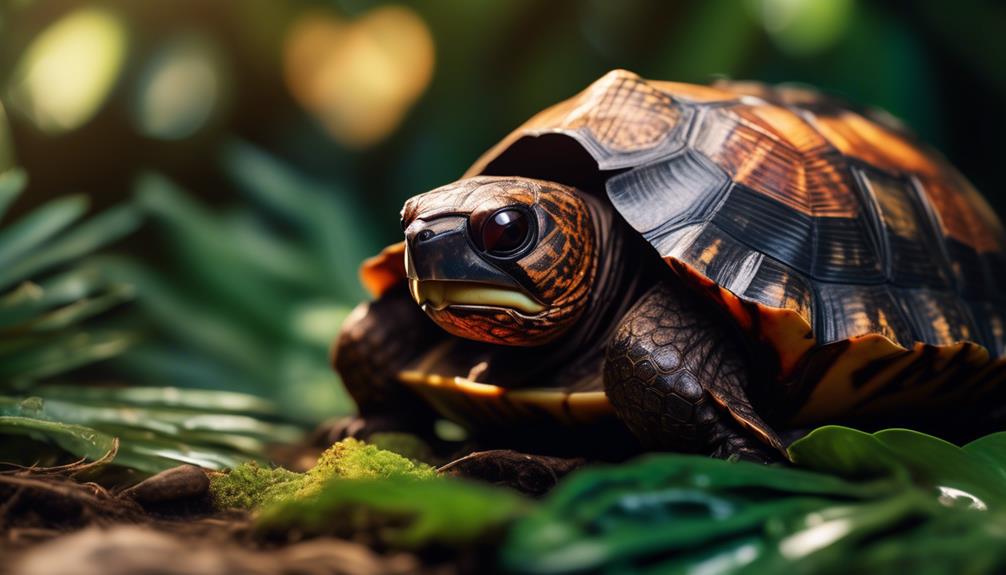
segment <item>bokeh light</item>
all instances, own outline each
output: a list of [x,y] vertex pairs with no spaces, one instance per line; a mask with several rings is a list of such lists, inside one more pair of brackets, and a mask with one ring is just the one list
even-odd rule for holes
[[781,50],[797,56],[807,56],[819,53],[827,49],[840,39],[850,23],[854,10],[854,0],[754,0],[750,3],[768,34]]
[[218,51],[208,38],[188,33],[168,43],[152,59],[144,71],[138,83],[133,105],[134,119],[140,132],[149,137],[166,140],[178,140],[192,136],[202,128],[223,105],[226,96],[222,58]]
[[386,6],[373,10],[355,21],[347,22],[330,12],[310,11],[300,16],[289,29],[284,48],[284,70],[288,89],[297,101],[320,120],[333,138],[347,147],[358,148],[369,146],[383,139],[398,125],[408,109],[429,84],[434,66],[434,47],[431,34],[424,21],[413,10],[400,6]]
[[34,39],[18,62],[12,76],[9,95],[11,108],[30,118],[40,130],[50,134],[58,134],[78,128],[92,118],[112,90],[124,64],[127,48],[127,31],[121,19],[105,9],[83,8],[71,13],[53,24]]

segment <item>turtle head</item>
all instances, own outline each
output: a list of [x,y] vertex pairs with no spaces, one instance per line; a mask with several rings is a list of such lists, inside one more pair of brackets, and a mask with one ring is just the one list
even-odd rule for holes
[[551,182],[515,177],[478,177],[465,179],[411,198],[402,210],[402,222],[406,239],[406,268],[412,297],[438,325],[456,336],[497,344],[531,347],[549,342],[568,330],[586,310],[599,264],[593,206],[580,191]]

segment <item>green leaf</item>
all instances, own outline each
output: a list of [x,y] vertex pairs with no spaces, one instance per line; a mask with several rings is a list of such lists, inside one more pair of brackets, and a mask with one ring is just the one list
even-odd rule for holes
[[[188,432],[213,432],[243,435],[282,443],[296,441],[302,434],[300,428],[288,425],[268,422],[246,415],[232,413],[132,406],[110,402],[98,403],[80,403],[47,398],[41,408],[31,414],[37,418],[94,426],[112,425],[156,432],[172,437],[179,437]],[[0,397],[0,414],[21,415],[23,407],[18,401]]]
[[361,261],[376,252],[378,246],[374,245],[370,237],[372,226],[365,211],[346,192],[307,179],[267,154],[245,143],[235,142],[225,148],[224,163],[227,170],[244,192],[267,209],[287,219],[289,223],[304,234],[313,255],[323,267],[318,271],[324,274],[330,287],[343,299],[352,301],[364,297],[356,272]]
[[887,483],[853,483],[834,477],[799,470],[680,455],[652,455],[621,466],[589,469],[575,473],[550,495],[544,506],[514,528],[503,551],[502,561],[509,570],[524,573],[569,573],[590,572],[604,568],[629,570],[672,551],[704,553],[724,540],[739,541],[754,537],[765,545],[763,529],[783,518],[798,518],[830,506],[846,506],[893,490]]
[[124,293],[128,291],[125,285],[110,285],[109,280],[94,267],[85,265],[36,283],[32,282],[25,282],[0,297],[0,328],[26,320],[57,306],[75,303],[86,298],[93,297],[108,291],[119,291]]
[[977,439],[963,446],[962,450],[971,456],[987,463],[990,472],[997,473],[999,483],[1006,485],[1006,433],[1000,432]]
[[249,459],[249,455],[244,453],[209,445],[195,444],[152,431],[127,428],[117,430],[116,435],[121,439],[119,451],[114,464],[135,469],[145,473],[153,474],[181,464],[190,464],[214,470],[220,470],[234,467]]
[[107,244],[124,236],[136,229],[141,220],[139,211],[131,206],[119,206],[96,216],[79,225],[0,271],[0,289],[88,254]]
[[119,404],[152,408],[169,408],[208,413],[243,413],[269,417],[278,415],[274,404],[257,396],[229,391],[190,389],[170,387],[140,387],[136,386],[116,388],[75,386],[69,385],[47,385],[35,389],[34,393],[40,397],[78,403]]
[[[20,416],[1,415],[0,420],[0,435],[23,435],[38,441],[53,443],[74,456],[94,461],[100,460],[115,450],[115,438],[89,427]],[[29,464],[34,462],[28,461],[22,463]]]
[[33,331],[54,331],[64,329],[75,325],[86,319],[102,313],[133,298],[133,290],[130,286],[120,285],[109,288],[107,292],[92,298],[80,299],[68,305],[42,313],[16,327]]
[[[116,389],[88,387],[75,390],[65,386],[36,388],[44,397],[17,398],[0,396],[0,416],[19,417],[91,429],[121,440],[113,464],[147,473],[155,473],[182,463],[190,463],[212,469],[225,469],[249,460],[261,460],[267,445],[278,442],[294,442],[302,436],[301,430],[287,425],[272,423],[238,413],[242,409],[265,412],[274,410],[256,398],[230,393],[190,390],[128,388]],[[198,401],[203,401],[206,405],[184,408]]]
[[179,245],[178,254],[189,269],[186,273],[199,277],[207,293],[221,296],[218,306],[237,308],[243,321],[255,323],[259,329],[267,330],[286,327],[287,299],[277,288],[274,281],[259,267],[257,254],[244,249],[234,241],[206,209],[187,196],[165,178],[154,174],[147,174],[140,179],[137,185],[138,201],[155,221],[164,225],[170,232],[170,238]]
[[263,508],[255,525],[261,532],[295,532],[303,534],[330,534],[349,536],[365,533],[375,533],[381,543],[395,548],[418,549],[433,545],[456,547],[471,545],[497,534],[508,524],[527,510],[528,502],[508,490],[452,479],[442,478],[422,480],[400,477],[381,479],[335,479],[326,484],[312,497],[282,500]]
[[97,262],[109,276],[119,281],[136,286],[139,304],[145,308],[157,322],[161,337],[169,336],[221,361],[237,367],[251,377],[245,377],[245,384],[250,384],[272,371],[267,347],[253,333],[243,330],[239,320],[231,321],[219,311],[207,307],[181,290],[175,289],[164,278],[132,261],[119,258],[103,258]]
[[60,233],[81,217],[87,210],[88,202],[85,196],[75,195],[56,199],[38,208],[16,223],[0,231],[0,266],[7,267],[34,248]]
[[96,331],[88,333],[64,333],[57,335],[38,335],[31,337],[23,336],[12,342],[4,342],[0,339],[0,357],[5,357],[4,362],[0,364],[0,382],[6,381],[16,387],[22,388],[33,381],[49,377],[98,361],[116,356],[128,348],[135,339],[133,334],[122,332],[103,332]]
[[[668,454],[648,456],[627,464],[577,471],[552,492],[541,506],[511,529],[499,555],[505,571],[515,573],[776,573],[900,573],[910,564],[913,572],[996,572],[1006,566],[1006,551],[1001,550],[1006,531],[995,491],[1002,486],[989,481],[1005,464],[1002,436],[992,435],[962,449],[921,434],[900,430],[868,434],[837,427],[817,430],[791,448],[797,462],[827,468],[828,473]],[[971,566],[984,566],[982,571],[967,571]],[[877,461],[889,457],[894,463]]]
[[829,426],[816,429],[790,446],[790,456],[797,465],[850,478],[868,477],[888,474],[909,479],[917,485],[935,492],[949,488],[977,497],[984,504],[1006,510],[1006,483],[1002,480],[1006,472],[1006,450],[1003,446],[1006,441],[1006,433],[992,434],[964,448],[960,448],[943,440],[918,432],[902,429],[883,430],[872,434],[837,426]]

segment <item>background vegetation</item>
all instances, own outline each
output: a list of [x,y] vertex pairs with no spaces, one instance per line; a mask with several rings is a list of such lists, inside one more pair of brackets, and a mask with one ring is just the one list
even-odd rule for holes
[[1006,8],[989,0],[906,2],[843,0],[584,1],[430,2],[219,0],[8,0],[0,13],[0,171],[18,168],[28,187],[9,208],[8,221],[69,193],[83,193],[95,209],[131,210],[137,220],[127,241],[115,243],[95,265],[135,301],[103,315],[99,327],[132,334],[114,360],[61,379],[240,391],[278,401],[282,417],[307,424],[352,409],[327,366],[326,348],[346,311],[363,296],[352,272],[361,258],[399,237],[396,214],[405,198],[456,178],[478,154],[535,111],[576,92],[612,67],[624,67],[653,78],[703,82],[720,77],[806,82],[897,114],[962,168],[1000,211],[1006,206],[996,159],[1006,153],[1002,132],[1006,127],[1006,54],[997,35],[1006,23]]

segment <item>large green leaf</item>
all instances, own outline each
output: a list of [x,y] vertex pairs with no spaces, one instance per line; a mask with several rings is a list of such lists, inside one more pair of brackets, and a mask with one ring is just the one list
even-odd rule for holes
[[215,390],[206,390],[169,387],[139,387],[103,388],[66,385],[47,385],[34,391],[41,397],[81,403],[100,403],[116,402],[124,404],[154,408],[169,408],[189,410],[193,412],[251,414],[268,417],[277,417],[278,413],[274,404],[259,397],[249,394]]
[[0,396],[0,416],[27,419],[49,425],[92,430],[120,440],[118,452],[111,464],[132,468],[145,473],[154,473],[182,463],[189,463],[213,469],[228,468],[249,460],[261,461],[268,444],[295,441],[303,434],[299,428],[261,419],[275,410],[260,399],[242,394],[204,390],[183,390],[167,388],[113,388],[53,386],[33,389],[43,397],[16,398]]
[[[115,452],[115,438],[89,427],[20,416],[0,415],[0,435],[5,436],[17,435],[26,436],[37,441],[48,442],[56,445],[75,457],[96,461]],[[29,460],[22,463],[31,464],[35,461]],[[34,459],[33,454],[28,454],[28,459]]]
[[905,429],[890,429],[871,434],[840,426],[827,426],[815,430],[792,445],[789,450],[794,462],[803,467],[853,478],[882,475],[886,473],[910,478],[916,485],[947,497],[975,497],[985,506],[993,506],[1006,512],[1006,432],[991,434],[962,448],[932,436]]
[[1006,516],[1001,505],[1002,473],[1006,460],[1002,433],[990,436],[962,448],[904,429],[868,434],[842,428],[819,429],[790,448],[796,462],[825,472],[729,462],[683,455],[653,455],[625,465],[579,471],[557,488],[540,508],[515,526],[501,552],[502,567],[516,573],[761,573],[765,572],[834,573],[858,572],[901,573],[907,564],[912,572],[996,572],[1006,567]]
[[361,533],[375,533],[381,543],[398,548],[417,549],[432,545],[447,546],[470,545],[496,533],[526,510],[529,504],[523,499],[510,491],[448,478],[418,479],[397,476],[380,479],[334,479],[324,485],[315,495],[304,498],[285,499],[264,507],[256,523],[257,527],[262,532],[295,532],[301,534],[331,534],[350,536]]
[[38,418],[93,426],[112,425],[156,432],[171,437],[183,437],[188,432],[242,435],[280,443],[296,441],[303,433],[300,428],[282,424],[268,422],[242,413],[230,412],[220,409],[210,412],[177,408],[130,405],[122,396],[117,396],[115,390],[110,390],[105,401],[74,402],[58,399],[54,395],[39,404],[26,405],[23,401],[0,397],[0,414],[17,415],[30,415]]

